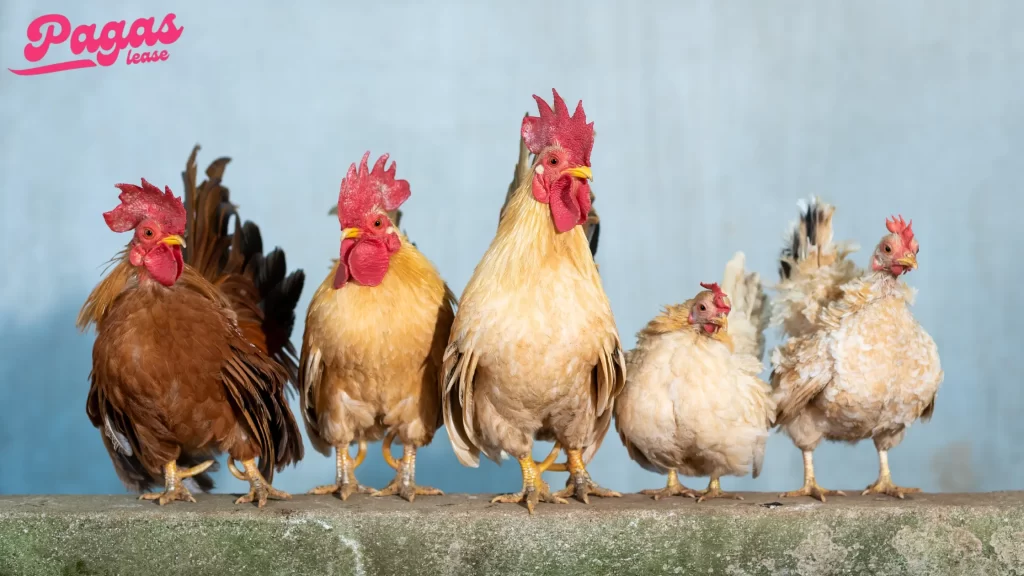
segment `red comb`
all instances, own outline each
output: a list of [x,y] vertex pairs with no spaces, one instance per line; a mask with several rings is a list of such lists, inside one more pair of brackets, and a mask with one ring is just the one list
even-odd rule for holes
[[569,152],[573,161],[579,165],[590,166],[590,156],[594,139],[593,122],[587,123],[581,100],[573,115],[569,116],[567,106],[556,90],[552,89],[554,100],[554,110],[540,97],[534,95],[540,113],[539,117],[528,116],[523,119],[521,132],[527,146],[531,153],[537,154],[550,145],[557,145]]
[[174,196],[168,186],[164,192],[142,178],[141,187],[130,184],[117,184],[116,187],[121,190],[119,197],[121,204],[112,210],[103,214],[108,227],[114,232],[124,232],[135,229],[144,219],[153,219],[160,223],[165,233],[180,235],[185,233],[186,221],[186,211],[180,198]]
[[717,283],[700,283],[700,286],[705,289],[710,290],[713,294],[713,301],[716,307],[723,310],[727,313],[731,310],[731,306],[728,303],[727,295],[723,292]]
[[886,226],[889,231],[900,236],[906,246],[913,249],[916,245],[912,228],[912,221],[905,221],[901,215],[886,219]]
[[411,193],[408,181],[395,179],[396,163],[392,162],[389,168],[384,170],[389,154],[382,155],[376,162],[372,170],[368,169],[369,150],[363,155],[357,171],[356,163],[351,164],[346,177],[342,179],[338,202],[338,215],[343,227],[352,220],[357,219],[376,207],[388,211],[396,210],[410,197]]

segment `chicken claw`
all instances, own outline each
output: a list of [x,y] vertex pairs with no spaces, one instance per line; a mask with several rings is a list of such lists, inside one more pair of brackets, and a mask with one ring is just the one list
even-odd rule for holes
[[659,489],[653,489],[641,490],[641,494],[652,496],[654,500],[674,496],[682,496],[690,498],[697,498],[699,493],[684,486],[679,482],[677,472],[673,469],[669,469],[668,479],[666,487]]
[[532,516],[535,507],[539,502],[562,504],[568,504],[567,500],[552,494],[548,485],[540,478],[536,464],[530,456],[518,459],[522,470],[523,482],[523,490],[517,493],[500,495],[493,498],[490,503],[524,503]]
[[903,500],[906,494],[918,493],[922,492],[920,488],[901,487],[894,484],[889,476],[881,477],[863,491],[861,495],[878,494],[882,494]]
[[887,451],[883,450],[879,450],[880,472],[878,479],[863,491],[861,495],[878,494],[882,494],[903,500],[906,494],[920,493],[922,489],[916,488],[910,488],[897,486],[892,482],[890,470],[888,464]]
[[393,495],[397,495],[411,503],[417,495],[444,495],[441,490],[430,487],[423,487],[415,485],[415,466],[416,446],[405,445],[401,462],[396,462],[390,452],[390,444],[394,436],[389,434],[384,443],[384,453],[386,461],[397,470],[395,478],[382,490],[372,492],[372,496],[376,497]]
[[244,475],[235,468],[233,460],[229,458],[228,463],[229,470],[236,478],[247,480],[250,484],[250,491],[236,500],[234,504],[242,504],[256,502],[258,508],[263,508],[269,498],[281,500],[290,499],[291,495],[275,488],[263,477],[252,459],[243,461]]
[[740,500],[744,500],[744,498],[737,494],[725,492],[720,489],[720,483],[718,477],[712,477],[706,490],[700,491],[697,500],[698,503],[708,500],[718,498]]
[[165,485],[165,491],[157,493],[146,493],[139,496],[139,500],[156,500],[158,504],[162,506],[175,501],[197,502],[182,480],[200,474],[210,467],[215,461],[209,460],[196,466],[178,471],[176,462],[172,461],[164,465]]
[[805,479],[805,484],[801,489],[779,494],[783,498],[808,496],[818,500],[824,504],[826,501],[826,496],[846,496],[845,491],[825,489],[819,486],[814,478]]
[[809,450],[802,451],[804,471],[804,484],[801,489],[780,494],[781,498],[809,496],[825,504],[826,500],[826,496],[846,496],[845,492],[838,490],[829,490],[822,488],[817,484],[814,473],[813,460],[813,451]]
[[581,450],[566,450],[568,460],[567,464],[570,476],[564,489],[554,494],[555,497],[562,498],[574,497],[585,504],[589,504],[589,495],[601,497],[621,497],[620,493],[606,489],[593,482],[585,468]]
[[315,487],[307,493],[313,495],[324,495],[337,493],[342,501],[346,501],[349,496],[356,493],[372,493],[372,489],[359,484],[353,471],[361,464],[365,457],[366,441],[359,441],[357,456],[353,459],[348,452],[348,446],[336,446],[336,483]]

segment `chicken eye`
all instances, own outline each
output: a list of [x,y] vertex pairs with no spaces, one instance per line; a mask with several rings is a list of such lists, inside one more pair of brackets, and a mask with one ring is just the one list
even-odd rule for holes
[[890,246],[885,244],[884,249],[886,253],[890,253],[892,250]]
[[382,226],[382,222],[381,219],[377,219],[374,223],[374,227],[379,228]]
[[144,233],[145,237],[149,238],[153,236],[153,234],[154,234],[152,229],[146,228],[145,230],[144,228]]
[[555,165],[558,163],[558,159],[555,157],[551,157],[549,161],[549,162],[551,165]]
[[706,306],[703,304],[700,305],[700,310],[702,311],[706,311]]

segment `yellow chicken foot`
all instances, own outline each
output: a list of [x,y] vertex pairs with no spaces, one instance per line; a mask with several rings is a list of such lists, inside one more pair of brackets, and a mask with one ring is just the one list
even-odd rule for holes
[[690,498],[697,498],[699,493],[684,486],[679,482],[677,473],[674,469],[670,469],[668,475],[668,480],[665,488],[657,489],[652,489],[642,490],[641,494],[652,496],[655,501],[664,497],[669,497],[678,495]]
[[336,447],[336,483],[313,488],[308,494],[317,495],[338,494],[343,502],[351,495],[357,493],[369,493],[373,490],[361,485],[357,482],[354,471],[364,460],[366,451],[366,442],[361,440],[358,444],[358,451],[354,460],[348,453],[349,445]]
[[901,499],[907,494],[922,492],[919,488],[911,488],[901,487],[893,484],[887,458],[887,451],[883,450],[879,450],[880,475],[876,482],[869,486],[863,491],[862,495],[877,494],[882,494]]
[[247,480],[251,487],[249,493],[238,498],[234,504],[242,504],[256,501],[258,508],[263,508],[269,498],[276,499],[290,499],[291,495],[275,488],[265,479],[259,471],[253,459],[242,461],[244,473],[237,470],[232,458],[228,458],[228,468],[236,478]]
[[589,504],[589,495],[604,497],[621,497],[620,493],[601,487],[591,480],[583,462],[582,450],[566,450],[567,458],[567,465],[570,476],[564,489],[556,493],[554,497],[566,498],[574,496],[581,502]]
[[529,513],[533,515],[536,504],[540,502],[564,504],[569,503],[564,499],[551,494],[548,484],[542,480],[536,464],[530,455],[518,460],[521,467],[523,480],[523,490],[517,493],[495,496],[490,503],[525,503]]
[[210,467],[215,461],[209,460],[194,467],[178,470],[176,462],[172,461],[164,465],[165,491],[158,493],[147,493],[139,496],[139,500],[156,500],[162,506],[174,501],[197,502],[182,481],[187,478],[200,474]]
[[720,485],[719,478],[713,476],[710,481],[707,489],[700,491],[697,500],[698,503],[711,499],[720,498],[739,500],[743,500],[744,498],[737,494],[725,492],[720,489]]
[[[441,490],[430,487],[423,487],[415,485],[415,469],[416,447],[404,444],[402,462],[395,462],[396,476],[384,489],[374,492],[370,495],[377,497],[382,496],[397,495],[409,502],[413,502],[417,495],[444,495]],[[393,435],[389,434],[384,443],[385,459],[391,464],[393,460],[390,453],[390,446]]]
[[828,490],[820,487],[817,483],[815,479],[813,463],[813,453],[810,451],[803,451],[804,471],[804,484],[801,489],[780,494],[780,498],[808,496],[818,500],[825,504],[827,496],[847,496],[842,490]]

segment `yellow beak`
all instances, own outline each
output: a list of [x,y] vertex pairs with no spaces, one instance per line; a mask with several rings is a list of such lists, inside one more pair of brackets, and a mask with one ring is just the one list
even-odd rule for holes
[[896,260],[896,263],[902,266],[907,267],[911,269],[916,269],[918,266],[916,257],[913,253],[909,253],[904,257]]
[[342,230],[342,239],[358,238],[362,234],[358,228],[347,228]]
[[187,246],[183,238],[179,235],[170,235],[161,240],[161,242],[169,246],[179,245],[183,248]]
[[564,173],[571,175],[575,177],[582,178],[591,181],[593,180],[592,173],[590,168],[585,166],[579,166],[581,167],[576,167],[565,170]]

